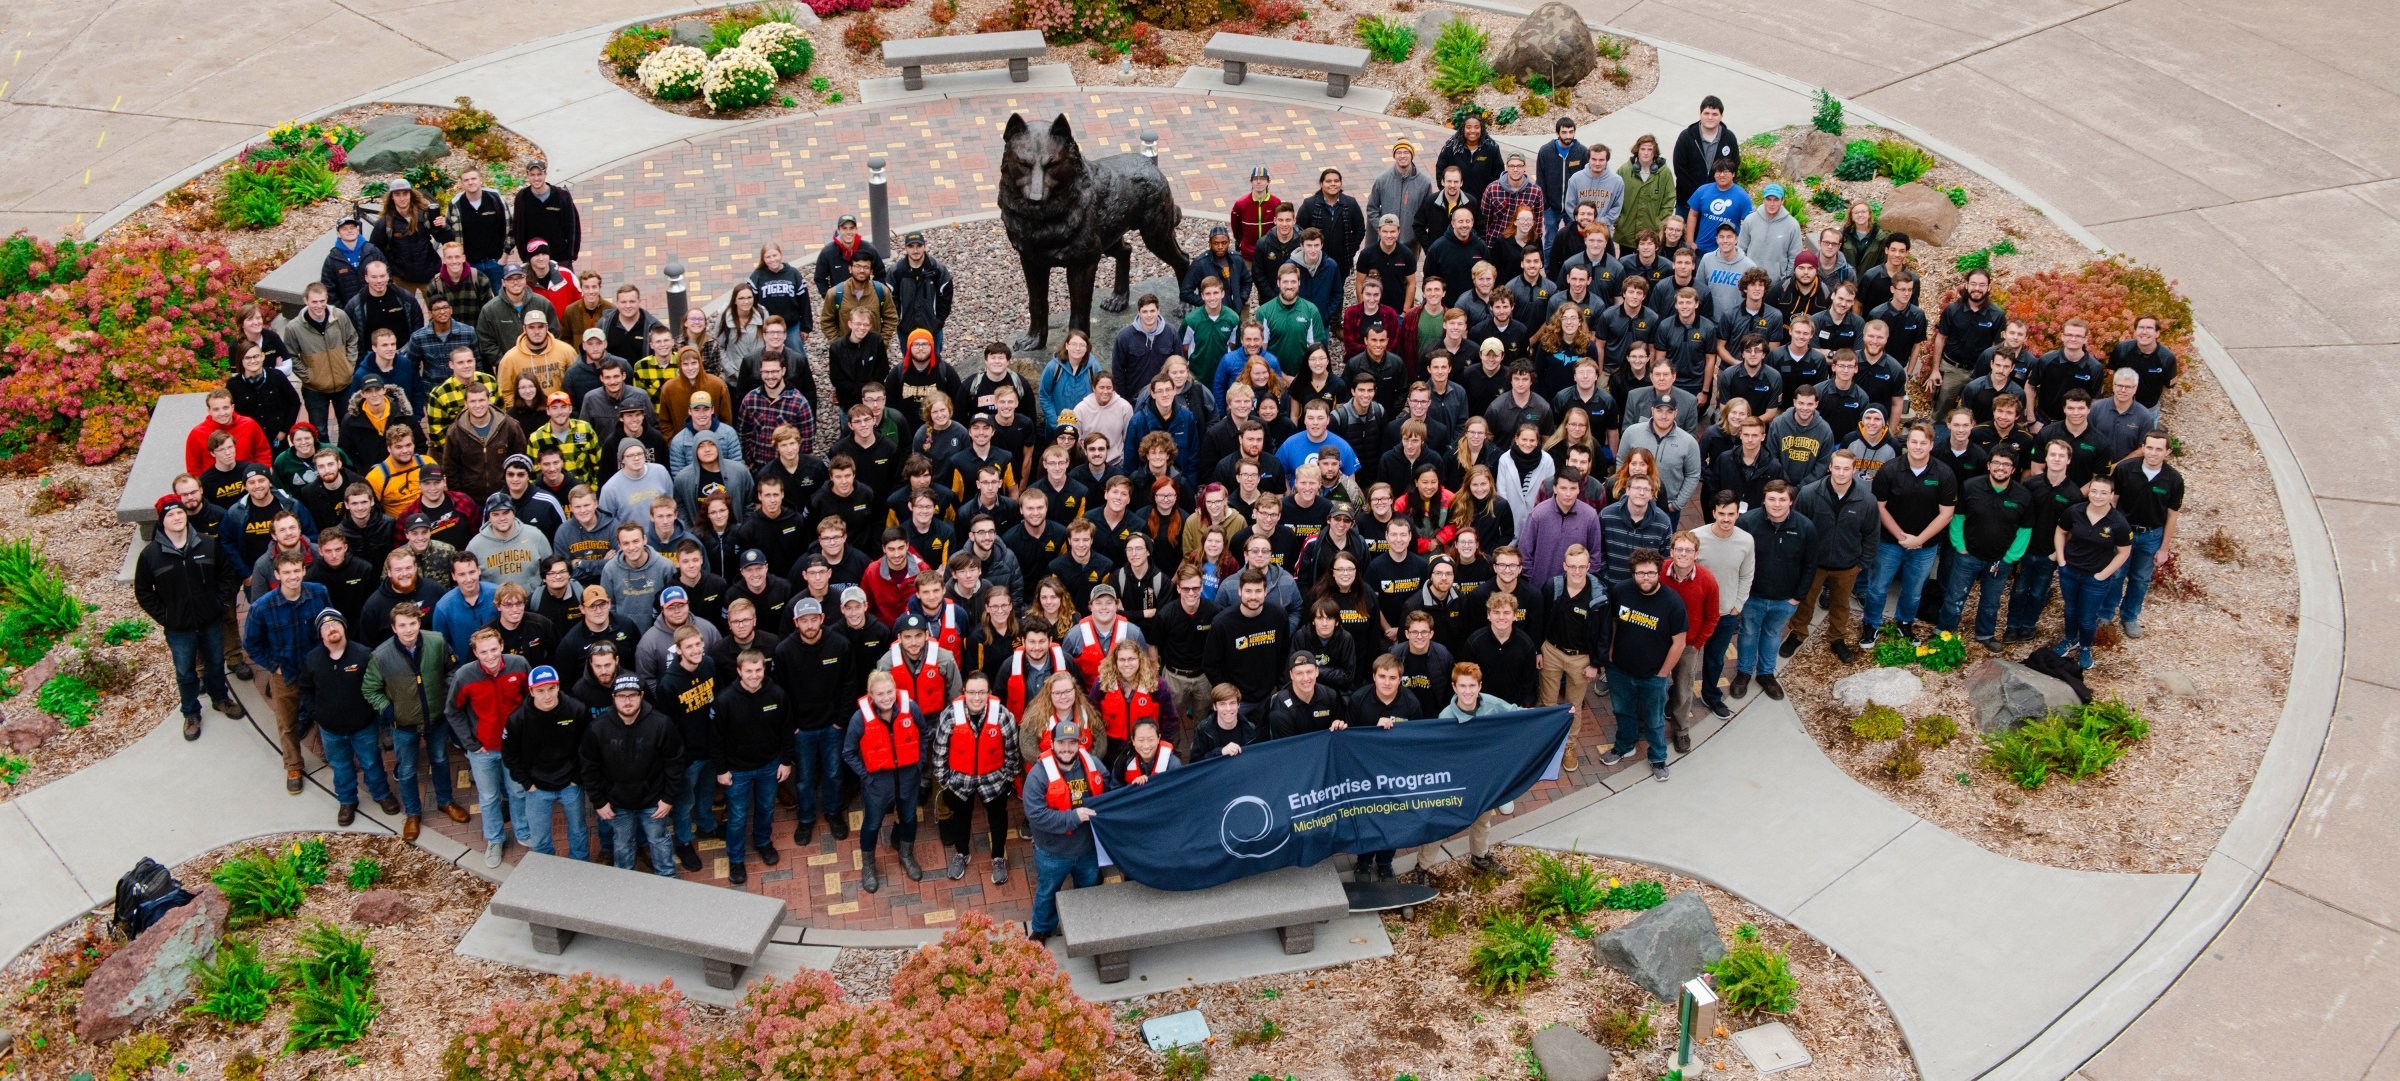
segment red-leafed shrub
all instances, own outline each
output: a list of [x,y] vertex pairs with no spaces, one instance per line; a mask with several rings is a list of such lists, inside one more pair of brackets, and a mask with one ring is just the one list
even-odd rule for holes
[[[86,464],[99,464],[139,441],[151,406],[160,395],[218,382],[228,368],[226,341],[238,328],[241,311],[254,302],[248,289],[256,270],[238,263],[220,246],[155,235],[139,235],[81,252],[84,273],[70,281],[53,274],[50,286],[18,293],[0,304],[0,458],[27,452],[43,454],[71,443]],[[56,267],[59,255],[49,246],[36,242],[36,263]]]
[[596,1077],[649,1081],[693,1081],[722,1076],[703,1045],[688,1030],[689,1016],[670,980],[655,986],[634,986],[608,977],[584,973],[551,982],[549,998],[531,1001],[502,1000],[455,1038],[442,1059],[447,1081],[535,1081],[539,1079]]
[[874,6],[871,0],[807,0],[807,6],[820,17],[829,17],[846,12],[865,11]]
[[878,17],[873,11],[855,17],[844,30],[842,39],[845,47],[860,55],[874,54],[884,42],[886,35]]
[[2119,341],[2132,338],[2135,319],[2143,314],[2159,317],[2161,343],[2183,355],[2189,354],[2194,324],[2189,301],[2176,290],[2176,283],[2154,268],[2140,264],[2123,255],[2114,255],[2070,269],[2052,269],[2010,276],[2004,285],[1995,285],[1994,296],[2012,318],[2026,320],[2028,331],[2027,346],[2039,353],[2058,348],[2060,330],[2068,319],[2080,317],[2090,326],[2090,347],[2103,355]]
[[1243,0],[1235,5],[1244,12],[1249,19],[1270,32],[1309,18],[1307,8],[1294,0]]

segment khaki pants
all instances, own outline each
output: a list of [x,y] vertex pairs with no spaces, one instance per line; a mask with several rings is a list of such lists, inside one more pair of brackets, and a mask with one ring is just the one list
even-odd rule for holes
[[1695,708],[1700,698],[1694,693],[1702,670],[1703,650],[1700,646],[1687,646],[1681,654],[1669,680],[1665,710],[1665,723],[1670,740],[1681,736],[1690,720],[1696,720],[1700,707]]
[[[1478,816],[1466,832],[1471,856],[1487,856],[1490,850],[1489,830],[1493,816],[1491,811]],[[1442,842],[1437,841],[1420,846],[1417,850],[1417,866],[1419,870],[1429,871],[1444,860],[1441,851]]]
[[1827,634],[1837,638],[1845,634],[1855,637],[1856,628],[1847,628],[1852,593],[1863,566],[1843,569],[1817,568],[1800,597],[1787,634],[1805,638],[1819,597],[1829,584],[1833,591],[1828,606]]
[[299,741],[294,738],[293,731],[297,721],[300,703],[297,689],[272,671],[261,671],[275,719],[278,741],[285,769],[289,772],[299,772],[305,768]]
[[1588,712],[1586,700],[1593,682],[1582,674],[1585,667],[1593,662],[1587,654],[1569,652],[1545,641],[1540,650],[1541,667],[1538,674],[1538,704],[1545,706],[1568,704],[1572,710],[1564,763],[1572,767],[1577,761],[1574,746],[1583,716]]

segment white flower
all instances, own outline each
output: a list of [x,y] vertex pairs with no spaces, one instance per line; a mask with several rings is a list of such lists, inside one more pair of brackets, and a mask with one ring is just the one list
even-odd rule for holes
[[637,77],[647,91],[662,100],[673,101],[687,100],[698,95],[709,61],[705,53],[696,47],[672,45],[650,55],[637,67]]
[[779,21],[760,24],[745,32],[739,42],[739,48],[756,52],[765,58],[781,77],[804,73],[812,65],[815,51],[813,42],[808,33],[792,23]]
[[702,93],[711,109],[719,111],[745,108],[766,102],[772,96],[777,78],[775,69],[765,56],[746,46],[722,51],[708,63],[702,83]]

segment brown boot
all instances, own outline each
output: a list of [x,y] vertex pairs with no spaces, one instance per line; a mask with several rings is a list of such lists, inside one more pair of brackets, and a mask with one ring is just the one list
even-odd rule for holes
[[1570,742],[1565,749],[1562,764],[1562,769],[1567,772],[1576,772],[1580,766],[1575,746]]
[[421,817],[417,815],[409,815],[405,817],[401,835],[404,842],[415,842],[419,837],[421,830]]
[[466,809],[455,803],[445,804],[440,810],[455,823],[466,823],[470,816]]

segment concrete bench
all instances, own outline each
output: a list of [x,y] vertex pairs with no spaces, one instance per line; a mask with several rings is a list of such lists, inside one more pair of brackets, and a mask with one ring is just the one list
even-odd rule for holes
[[925,88],[923,68],[930,65],[1006,59],[1011,82],[1029,81],[1031,61],[1046,57],[1048,46],[1039,31],[1027,30],[885,41],[882,46],[883,66],[901,68],[904,88],[913,91]]
[[1312,867],[1282,869],[1202,890],[1184,892],[1162,891],[1130,882],[1066,890],[1056,896],[1067,956],[1096,958],[1101,983],[1115,983],[1128,979],[1131,950],[1268,929],[1278,931],[1284,953],[1294,955],[1313,951],[1315,924],[1345,917],[1349,911],[1347,896],[1331,860]]
[[561,857],[528,852],[500,887],[487,907],[492,914],[529,923],[536,952],[559,955],[576,933],[585,933],[702,958],[709,986],[728,990],[738,986],[744,969],[756,963],[787,914],[782,901],[736,890],[607,867]]
[[170,492],[174,479],[185,470],[185,443],[191,431],[207,417],[205,392],[162,395],[154,405],[153,413],[125,481],[115,513],[120,523],[138,526],[146,539],[156,520],[155,501]]
[[[297,253],[272,270],[260,280],[254,290],[259,297],[278,304],[286,316],[295,316],[304,303],[304,291],[309,284],[319,281],[325,259],[333,247],[337,234],[330,230],[313,239]],[[472,325],[472,316],[461,316],[462,320]]]
[[1348,95],[1351,79],[1365,72],[1370,56],[1368,49],[1221,32],[1213,35],[1204,49],[1204,57],[1222,61],[1224,84],[1237,85],[1243,82],[1250,63],[1323,72],[1328,75],[1327,96],[1339,98]]

